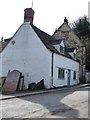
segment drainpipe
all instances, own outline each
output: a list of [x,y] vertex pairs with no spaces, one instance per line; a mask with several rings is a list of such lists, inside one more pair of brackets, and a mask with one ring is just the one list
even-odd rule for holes
[[54,53],[52,51],[52,55],[51,66],[51,71],[52,81],[51,86],[55,88],[55,86],[53,84],[53,63]]

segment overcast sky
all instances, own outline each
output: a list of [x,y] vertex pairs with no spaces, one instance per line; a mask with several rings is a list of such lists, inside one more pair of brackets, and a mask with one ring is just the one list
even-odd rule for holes
[[[41,29],[42,30],[52,35],[56,28],[58,28],[63,22],[64,17],[66,16],[68,18],[69,22],[70,23],[71,23],[80,17],[85,16],[83,15],[88,15],[88,1],[90,0],[33,0],[33,4],[33,8],[35,12],[34,19],[34,25]],[[19,27],[23,22],[24,14],[24,9],[27,8],[31,7],[32,1],[32,0],[0,0],[0,37],[3,36],[4,36],[4,38],[12,37],[15,32],[16,32]]]

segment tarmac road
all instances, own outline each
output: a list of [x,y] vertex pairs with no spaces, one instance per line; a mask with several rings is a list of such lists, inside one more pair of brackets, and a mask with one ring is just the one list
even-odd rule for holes
[[12,120],[14,118],[88,118],[89,116],[89,111],[88,106],[89,108],[88,102],[90,102],[89,99],[90,86],[85,86],[87,87],[67,89],[60,91],[52,92],[41,94],[34,95],[17,98],[2,100],[2,104],[0,104],[0,109],[2,106],[2,117],[5,118],[10,118]]

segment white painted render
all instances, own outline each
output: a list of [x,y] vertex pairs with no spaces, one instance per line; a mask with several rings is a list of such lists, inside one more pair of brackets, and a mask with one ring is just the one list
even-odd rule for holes
[[[0,55],[0,65],[2,68],[0,67],[0,77],[5,76],[7,76],[8,71],[17,70],[19,70],[24,76],[25,83],[25,87],[27,88],[29,83],[36,82],[40,82],[41,79],[44,79],[45,84],[46,88],[50,88],[52,83],[52,52],[49,51],[42,42],[33,29],[30,25],[30,23],[26,22],[27,23],[23,23],[13,37],[9,43],[5,48]],[[68,72],[67,70],[69,69],[71,70],[71,74],[70,85],[77,84],[79,77],[78,72],[79,74],[79,63],[63,56],[54,53],[53,64],[53,85],[56,87],[67,85],[67,76],[66,72]],[[57,69],[58,67],[67,69],[65,70],[65,80],[58,80],[57,77],[58,72]],[[73,71],[76,71],[77,73],[77,79],[75,82],[73,79]]]
[[[53,82],[54,86],[59,86],[57,87],[67,85],[67,84],[68,80],[67,82],[68,78],[68,69],[71,70],[70,85],[73,85],[78,83],[79,77],[79,63],[72,60],[63,56],[57,55],[59,54],[54,54],[54,67],[53,68],[54,72],[54,76],[53,77],[54,81]],[[65,69],[65,79],[62,79],[58,80],[58,68],[62,68]],[[77,73],[77,79],[75,80],[73,80],[73,71],[76,71]]]
[[62,47],[65,47],[63,39],[60,44]]
[[68,52],[70,56],[72,56],[74,59],[74,53],[72,52]]
[[54,46],[56,50],[58,50],[59,53],[60,51],[60,44],[58,45],[52,45]]
[[[7,76],[7,74],[9,70],[11,71],[15,69],[21,71],[24,76],[25,80],[25,84],[27,88],[28,86],[28,84],[32,82],[38,82],[42,79],[46,80],[45,81],[45,84],[47,88],[50,87],[50,83],[51,63],[50,64],[51,60],[50,51],[48,51],[37,35],[32,28],[29,23],[24,23],[19,29],[13,37],[12,39],[5,49],[3,50],[2,55],[2,75],[0,72],[0,76]],[[13,46],[12,41],[15,41],[15,43]]]

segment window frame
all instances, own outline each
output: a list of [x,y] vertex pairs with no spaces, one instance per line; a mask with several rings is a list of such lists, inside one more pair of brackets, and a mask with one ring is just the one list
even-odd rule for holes
[[61,68],[58,68],[58,80],[65,80],[65,69]]
[[77,72],[75,71],[73,71],[73,80],[76,81],[77,79]]
[[76,55],[77,54],[73,53],[73,56],[76,60]]
[[64,47],[60,45],[60,53],[64,53]]

